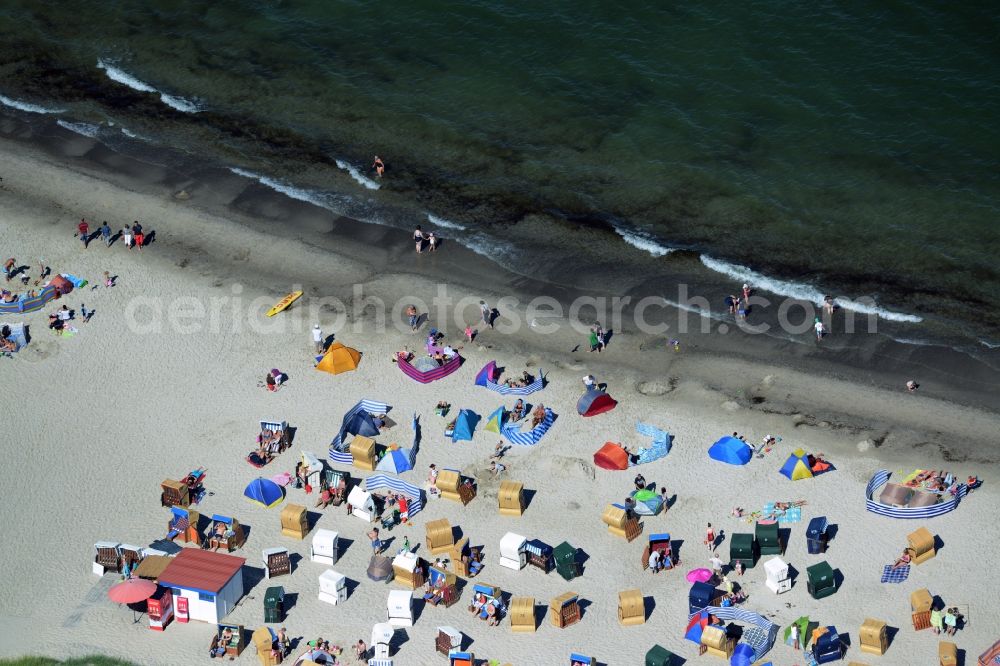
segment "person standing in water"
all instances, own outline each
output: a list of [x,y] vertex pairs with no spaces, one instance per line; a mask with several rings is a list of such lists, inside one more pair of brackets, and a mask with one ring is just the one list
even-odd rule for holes
[[415,243],[415,248],[417,253],[422,253],[424,238],[425,238],[420,225],[417,225],[413,233],[413,239]]
[[372,167],[374,168],[378,177],[381,178],[384,173],[385,167],[384,163],[378,155],[375,155]]

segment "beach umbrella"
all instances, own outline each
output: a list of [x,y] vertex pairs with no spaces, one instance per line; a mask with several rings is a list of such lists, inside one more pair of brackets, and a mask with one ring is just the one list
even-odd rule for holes
[[117,584],[110,588],[108,592],[108,598],[114,602],[129,604],[141,602],[146,600],[156,592],[158,585],[154,582],[146,579],[136,578],[132,578]]
[[413,367],[422,372],[427,372],[436,369],[440,367],[439,363],[431,357],[423,356],[415,359],[412,363]]
[[266,508],[270,508],[281,502],[284,498],[284,494],[281,488],[274,481],[258,478],[251,482],[244,490],[244,496],[255,502],[260,504]]
[[376,469],[379,471],[386,471],[395,474],[399,474],[413,469],[407,451],[396,448],[388,451],[378,463]]
[[686,575],[686,579],[691,583],[698,582],[708,582],[713,577],[713,573],[709,569],[703,568],[698,568],[688,572]]
[[291,480],[291,474],[287,472],[283,472],[273,476],[271,479],[274,483],[281,487],[284,487],[290,484]]
[[114,602],[128,604],[133,611],[133,623],[137,622],[136,609],[131,606],[145,601],[157,591],[158,585],[154,582],[146,579],[136,578],[131,578],[115,585],[108,590],[108,598]]

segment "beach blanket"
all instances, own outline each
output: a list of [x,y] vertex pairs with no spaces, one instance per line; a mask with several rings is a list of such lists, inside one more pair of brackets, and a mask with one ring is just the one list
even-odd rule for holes
[[791,507],[786,510],[775,509],[775,503],[766,503],[762,512],[763,518],[771,518],[775,519],[780,523],[796,523],[802,521],[801,507]]
[[910,572],[910,565],[906,565],[893,569],[891,565],[884,565],[880,583],[900,583],[906,580]]

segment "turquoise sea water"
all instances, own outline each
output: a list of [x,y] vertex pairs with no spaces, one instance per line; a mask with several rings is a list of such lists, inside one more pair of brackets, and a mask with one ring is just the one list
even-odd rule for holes
[[[540,219],[586,225],[618,229],[607,239],[671,261],[667,248],[691,248],[715,258],[707,267],[737,276],[735,264],[834,294],[874,296],[890,311],[940,319],[988,341],[999,322],[997,254],[1000,250],[1000,89],[995,8],[985,3],[722,3],[712,7],[667,6],[663,3],[473,2],[87,2],[42,3],[9,0],[0,7],[0,94],[9,101],[39,105],[107,134],[110,126],[321,194],[329,207],[404,227],[433,214],[488,252],[494,241],[510,263]],[[377,185],[368,166],[374,153],[386,159],[389,174]],[[555,257],[572,247],[556,234],[545,237]]]

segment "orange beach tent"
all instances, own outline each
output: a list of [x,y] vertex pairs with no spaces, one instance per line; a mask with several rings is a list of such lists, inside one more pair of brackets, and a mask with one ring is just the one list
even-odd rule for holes
[[339,374],[343,372],[352,371],[356,369],[360,361],[361,355],[358,350],[345,346],[339,342],[334,342],[328,349],[326,353],[317,365],[315,369],[334,374]]
[[593,457],[594,463],[599,467],[610,470],[624,470],[628,468],[629,459],[627,453],[617,444],[608,441],[604,446],[595,453]]

